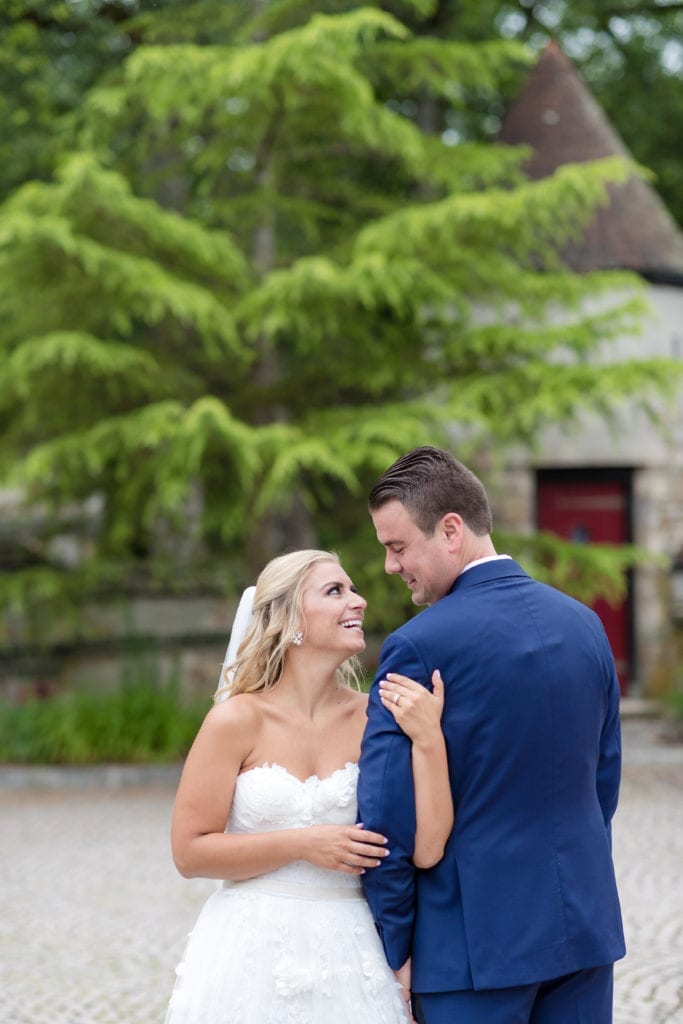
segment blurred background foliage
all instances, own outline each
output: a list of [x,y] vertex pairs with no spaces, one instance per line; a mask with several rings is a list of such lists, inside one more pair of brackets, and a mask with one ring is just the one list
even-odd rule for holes
[[[484,472],[512,444],[532,445],[541,427],[592,406],[605,414],[627,394],[643,399],[674,385],[673,364],[655,360],[595,367],[590,358],[598,344],[637,328],[642,310],[635,277],[613,274],[574,275],[563,268],[557,253],[606,199],[606,186],[635,172],[627,162],[613,160],[562,168],[545,181],[528,183],[520,173],[525,153],[495,143],[503,110],[549,37],[558,38],[637,157],[652,167],[668,207],[680,218],[680,166],[670,125],[680,121],[680,12],[675,5],[408,0],[377,4],[258,0],[7,0],[0,13],[0,116],[7,127],[0,149],[0,478],[24,503],[14,525],[19,554],[0,586],[5,606],[25,613],[41,635],[50,609],[95,599],[101,588],[240,589],[275,552],[305,544],[335,548],[371,602],[373,627],[385,630],[413,608],[387,581],[364,507],[368,485],[401,451],[420,443],[444,443]],[[575,558],[559,538],[517,538],[527,568],[584,598],[619,595],[625,566],[642,555],[630,549],[585,549]],[[659,116],[646,116],[654,96]]]
[[[72,147],[71,116],[77,113],[90,87],[108,81],[135,50],[148,44],[239,44],[301,25],[311,14],[344,12],[360,5],[326,0],[316,3],[260,0],[50,0],[4,0],[0,14],[3,44],[0,48],[1,107],[3,131],[0,147],[0,196],[29,179],[50,176],[60,153]],[[683,102],[679,85],[683,62],[683,10],[677,0],[572,0],[446,0],[403,3],[399,1],[376,6],[398,17],[417,36],[446,38],[464,45],[519,39],[536,54],[551,39],[558,40],[639,162],[655,171],[657,187],[671,213],[683,225],[680,150],[680,136],[672,127],[681,123]],[[509,70],[502,90],[491,90],[472,80],[467,105],[449,103],[464,87],[458,74],[445,96],[445,127],[465,140],[495,138],[505,104],[519,84],[519,71]],[[403,114],[419,103],[420,90],[411,90],[414,94],[403,102]]]
[[0,763],[61,765],[161,763],[180,760],[186,755],[207,709],[207,702],[184,695],[177,679],[172,673],[167,679],[160,676],[157,665],[153,660],[139,658],[126,664],[120,686],[107,692],[90,689],[80,689],[44,699],[33,698],[20,704],[0,703]]

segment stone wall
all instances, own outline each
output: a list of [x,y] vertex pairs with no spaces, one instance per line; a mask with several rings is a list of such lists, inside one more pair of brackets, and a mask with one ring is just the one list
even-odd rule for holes
[[[677,632],[680,628],[672,612],[670,569],[678,553],[683,550],[683,388],[672,399],[655,401],[660,422],[653,422],[636,400],[621,403],[609,424],[595,414],[581,414],[576,423],[563,426],[553,425],[543,433],[534,452],[518,448],[508,459],[494,496],[499,526],[527,533],[535,530],[536,471],[542,469],[629,469],[632,473],[632,515],[633,543],[651,552],[658,561],[634,571],[634,638],[636,657],[634,695],[656,696],[669,690],[677,673]],[[683,358],[683,289],[652,285],[647,292],[651,315],[645,320],[643,333],[603,346],[602,361],[652,357]]]
[[212,694],[217,685],[236,602],[212,595],[176,596],[152,594],[124,597],[113,595],[83,609],[75,620],[69,617],[51,622],[49,643],[38,643],[16,619],[9,630],[7,623],[0,638],[0,698],[15,700],[31,695],[49,695],[73,686],[109,687],[119,683],[125,672],[149,671],[166,680],[172,673],[187,692]]

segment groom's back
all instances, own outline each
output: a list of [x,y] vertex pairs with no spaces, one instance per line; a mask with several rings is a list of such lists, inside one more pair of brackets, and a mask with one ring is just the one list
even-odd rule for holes
[[608,823],[616,805],[619,775],[618,688],[609,646],[598,618],[586,606],[528,577],[513,561],[503,560],[470,569],[458,580],[451,593],[397,631],[422,651],[427,667],[439,667],[446,683],[446,703],[442,722],[447,741],[456,820],[445,858],[434,870],[420,875],[414,957],[416,989],[428,991],[468,986],[494,988],[551,978],[597,962],[608,962],[623,954],[620,916],[610,852]]

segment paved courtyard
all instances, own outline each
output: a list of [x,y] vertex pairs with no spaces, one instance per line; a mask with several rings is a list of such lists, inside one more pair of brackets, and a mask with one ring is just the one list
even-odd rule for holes
[[[170,861],[168,838],[175,774],[161,771],[156,779],[114,778],[97,772],[87,775],[39,774],[31,786],[6,769],[0,769],[0,1024],[163,1024],[165,1008],[186,936],[213,882],[180,879]],[[661,727],[655,720],[624,721],[624,783],[614,830],[615,851],[629,950],[616,972],[615,1024],[683,1024],[683,746],[670,746],[660,740]]]

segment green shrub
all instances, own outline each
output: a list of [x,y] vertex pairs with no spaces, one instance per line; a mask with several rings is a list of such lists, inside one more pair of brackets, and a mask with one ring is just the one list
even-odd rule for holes
[[185,757],[210,702],[188,701],[180,698],[177,681],[159,682],[148,676],[144,678],[126,677],[115,691],[103,693],[81,690],[42,700],[32,699],[20,705],[0,707],[0,762],[15,763],[79,765],[101,763],[132,763],[167,762]]
[[664,713],[669,727],[668,734],[671,739],[676,739],[683,742],[683,690],[678,689],[667,695],[664,701]]

